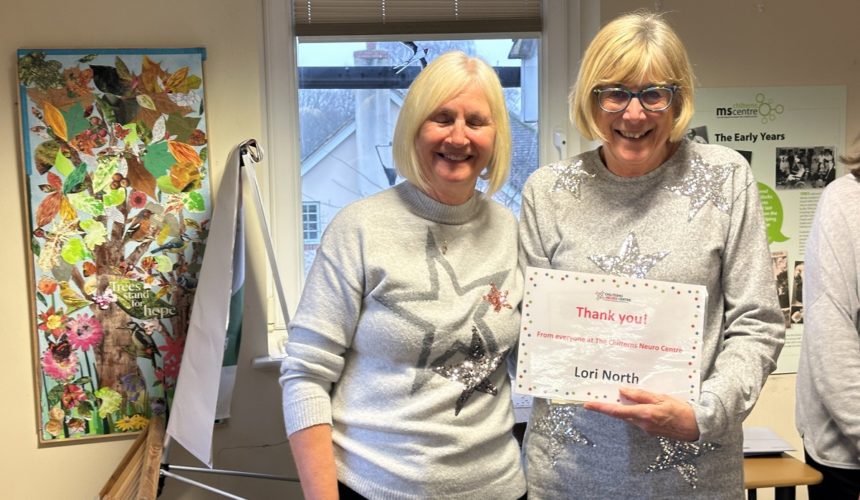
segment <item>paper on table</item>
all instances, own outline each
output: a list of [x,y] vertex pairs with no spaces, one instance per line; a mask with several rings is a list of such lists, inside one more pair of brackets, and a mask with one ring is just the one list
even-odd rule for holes
[[745,427],[743,430],[744,439],[743,444],[743,452],[744,456],[748,456],[776,454],[794,450],[793,446],[779,436],[769,428],[765,427]]

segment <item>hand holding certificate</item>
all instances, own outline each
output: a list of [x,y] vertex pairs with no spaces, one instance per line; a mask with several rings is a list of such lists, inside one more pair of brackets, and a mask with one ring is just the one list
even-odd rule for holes
[[526,276],[516,390],[521,393],[540,397],[573,401],[620,403],[619,388],[632,386],[654,393],[661,393],[682,401],[695,401],[699,395],[701,347],[705,305],[707,294],[704,286],[534,268],[528,267]]

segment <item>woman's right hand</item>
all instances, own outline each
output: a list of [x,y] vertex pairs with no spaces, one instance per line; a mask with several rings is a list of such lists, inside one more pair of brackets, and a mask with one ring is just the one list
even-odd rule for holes
[[289,438],[291,450],[297,467],[304,497],[309,500],[338,500],[337,477],[333,449],[331,428],[330,424],[321,424],[302,429],[293,433]]
[[619,389],[621,397],[634,404],[619,404],[599,402],[585,402],[584,409],[595,411],[623,420],[638,427],[650,435],[661,436],[683,441],[697,441],[700,435],[698,426],[692,406],[688,403],[665,394],[655,393],[636,388],[623,387]]

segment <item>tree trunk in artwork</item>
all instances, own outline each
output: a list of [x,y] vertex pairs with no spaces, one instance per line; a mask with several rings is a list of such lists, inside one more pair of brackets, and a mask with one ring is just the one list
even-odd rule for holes
[[122,394],[121,377],[132,372],[141,377],[136,357],[128,352],[132,345],[131,331],[124,328],[131,317],[124,312],[119,306],[113,304],[106,310],[96,310],[96,316],[102,324],[104,331],[103,343],[96,350],[96,371],[100,387],[109,387]]
[[177,314],[170,318],[174,340],[184,339],[186,337],[191,307],[190,298],[194,296],[188,294],[182,287],[175,287],[172,303],[176,308]]
[[[133,350],[131,330],[125,328],[132,318],[116,303],[111,303],[107,309],[96,309],[95,315],[103,326],[104,334],[102,345],[96,349],[96,370],[100,387],[109,387],[120,393],[124,393],[121,386],[121,378],[131,372],[143,378],[134,355],[128,351]],[[103,293],[110,285],[111,280],[122,278],[117,272],[124,260],[123,248],[124,244],[123,238],[125,223],[114,222],[111,238],[95,249],[94,255],[98,276],[98,292]]]

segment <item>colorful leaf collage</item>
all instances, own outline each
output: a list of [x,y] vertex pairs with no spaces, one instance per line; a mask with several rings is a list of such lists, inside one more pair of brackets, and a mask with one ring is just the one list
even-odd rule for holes
[[159,49],[151,50],[19,50],[18,68],[32,257],[34,312],[34,367],[39,393],[39,435],[41,444],[116,435],[142,430],[153,414],[168,414],[179,369],[188,321],[206,241],[210,213],[208,163],[203,98],[202,49]]

